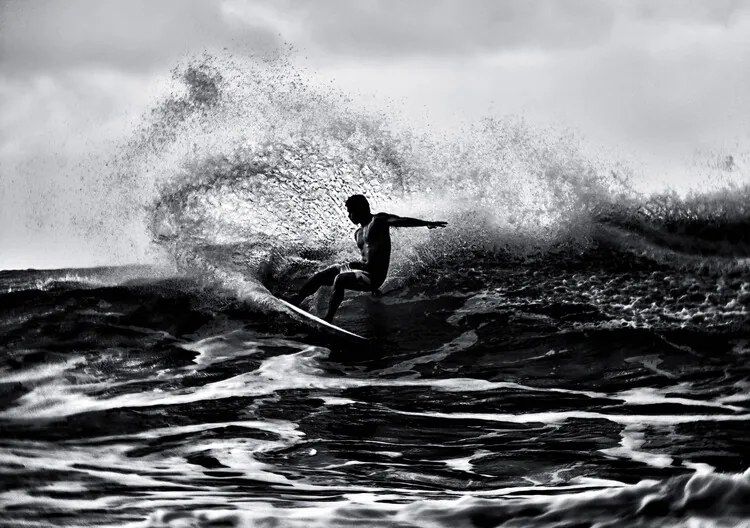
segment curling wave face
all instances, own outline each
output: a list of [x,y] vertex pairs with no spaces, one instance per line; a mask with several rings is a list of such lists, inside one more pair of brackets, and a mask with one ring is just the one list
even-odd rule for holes
[[211,57],[189,63],[174,76],[180,90],[158,104],[124,157],[124,172],[157,183],[157,197],[149,205],[151,235],[184,268],[212,277],[261,303],[267,286],[274,290],[328,262],[356,258],[343,202],[352,193],[366,194],[376,210],[447,220],[449,229],[427,233],[408,229],[397,232],[390,283],[395,287],[411,280],[420,270],[464,260],[467,253],[522,259],[565,249],[570,257],[603,245],[683,266],[716,257],[716,266],[746,266],[740,259],[747,256],[748,186],[683,199],[673,195],[642,196],[630,185],[630,170],[621,163],[590,154],[572,134],[530,128],[521,120],[486,120],[451,137],[422,136],[389,122],[385,116],[366,115],[354,110],[343,95],[311,86],[286,59],[240,63],[229,59]]

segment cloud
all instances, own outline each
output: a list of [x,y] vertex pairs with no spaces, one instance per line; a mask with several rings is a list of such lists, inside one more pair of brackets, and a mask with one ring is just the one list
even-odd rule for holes
[[297,17],[308,29],[309,44],[334,54],[360,56],[458,55],[520,47],[564,48],[586,46],[605,38],[613,22],[613,10],[602,2],[590,0],[574,0],[563,3],[538,0],[509,1],[479,0],[460,2],[445,0],[411,0],[407,2],[388,0],[374,0],[354,2],[329,0],[321,2],[291,3]]
[[126,0],[67,0],[63,2],[44,0],[30,2],[15,0],[5,0],[0,6],[0,61],[6,74],[10,73],[42,71],[46,72],[75,67],[103,66],[132,71],[139,71],[174,62],[182,55],[229,46],[257,51],[278,48],[279,36],[266,26],[248,21],[239,25],[222,10],[222,3],[197,0]]
[[246,19],[256,20],[261,19],[305,50],[342,57],[406,59],[410,57],[458,56],[526,49],[546,50],[551,53],[607,45],[618,25],[623,24],[629,27],[670,22],[687,24],[728,26],[741,11],[749,9],[747,4],[733,0],[719,0],[701,3],[688,0],[668,0],[657,2],[650,0],[634,0],[629,2],[593,0],[570,0],[557,2],[545,0],[358,0],[318,0],[314,2],[267,0],[252,2],[230,0],[234,13],[247,13]]
[[304,52],[333,57],[392,58],[459,56],[525,49],[545,50],[552,53],[608,44],[618,25],[635,26],[668,22],[723,26],[730,26],[740,11],[749,9],[747,3],[731,0],[714,0],[702,3],[688,0],[636,1],[568,0],[562,3],[543,0],[317,0],[313,2],[297,0],[231,0],[215,1],[193,0],[35,0],[5,0],[0,3],[0,63],[7,72],[46,70],[97,64],[130,70],[142,70],[173,62],[182,55],[225,47],[246,52],[277,50],[283,41],[290,42]]
[[353,55],[345,61],[319,61],[328,77],[334,77],[351,93],[367,92],[406,103],[410,122],[421,120],[447,128],[463,119],[474,121],[488,115],[521,114],[537,123],[562,125],[583,134],[591,144],[612,147],[625,154],[666,165],[676,165],[688,159],[694,151],[719,149],[750,136],[746,117],[750,112],[747,88],[750,84],[750,3],[715,2],[707,6],[679,2],[659,3],[660,9],[640,9],[648,4],[601,2],[615,13],[611,26],[607,26],[607,36],[596,43],[576,47],[526,46],[519,39],[512,47],[450,55],[438,54]]
[[625,11],[630,11],[635,18],[645,21],[671,21],[683,23],[687,22],[707,24],[727,25],[731,23],[732,19],[742,11],[747,11],[748,5],[742,0],[714,0],[710,2],[698,2],[691,0],[663,0],[656,2],[644,0],[621,4]]

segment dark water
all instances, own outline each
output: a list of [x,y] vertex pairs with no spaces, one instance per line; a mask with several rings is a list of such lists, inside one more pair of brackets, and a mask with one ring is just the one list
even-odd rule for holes
[[[284,61],[250,65],[208,58],[175,70],[176,91],[159,102],[113,159],[101,196],[112,201],[113,216],[132,214],[145,224],[168,266],[0,272],[0,522],[7,526],[383,526],[478,527],[501,526],[750,526],[750,318],[749,187],[725,186],[690,196],[646,195],[633,189],[627,167],[590,154],[570,135],[534,130],[519,121],[488,120],[453,137],[396,131],[387,117],[356,113],[341,95],[315,89]],[[382,298],[349,294],[335,323],[370,338],[368,345],[339,341],[292,317],[274,298],[294,291],[313,269],[357,256],[342,203],[353,192],[367,193],[375,209],[448,222],[446,230],[395,230],[393,262]],[[330,292],[322,291],[306,308],[320,313]]]
[[379,299],[351,295],[336,322],[374,339],[369,347],[336,342],[280,312],[256,308],[190,278],[154,277],[152,268],[2,272],[2,365],[2,521],[8,525],[255,526],[559,526],[680,525],[741,526],[750,524],[750,452],[748,441],[750,369],[749,284],[747,273],[675,270],[629,253],[600,249],[576,260],[560,255],[526,265],[475,258],[450,268],[428,270]]

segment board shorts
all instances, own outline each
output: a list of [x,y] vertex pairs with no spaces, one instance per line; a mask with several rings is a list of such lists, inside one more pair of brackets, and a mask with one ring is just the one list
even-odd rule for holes
[[339,265],[339,273],[354,273],[358,283],[361,287],[362,291],[369,291],[376,292],[384,280],[379,281],[373,278],[363,262],[359,261],[354,261],[352,262],[346,263]]

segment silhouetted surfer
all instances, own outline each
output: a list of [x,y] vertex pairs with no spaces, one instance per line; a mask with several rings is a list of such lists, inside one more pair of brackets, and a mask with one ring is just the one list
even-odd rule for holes
[[389,268],[391,248],[390,227],[426,227],[430,229],[444,227],[448,224],[443,221],[428,221],[412,218],[402,217],[387,213],[371,213],[369,203],[365,196],[357,194],[349,197],[345,203],[350,221],[361,226],[356,231],[354,237],[361,252],[362,260],[329,267],[315,274],[291,300],[297,306],[302,300],[316,292],[323,285],[333,285],[334,288],[325,320],[331,322],[344,296],[345,290],[369,291],[376,293],[386,277]]

